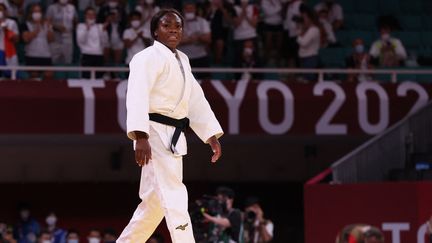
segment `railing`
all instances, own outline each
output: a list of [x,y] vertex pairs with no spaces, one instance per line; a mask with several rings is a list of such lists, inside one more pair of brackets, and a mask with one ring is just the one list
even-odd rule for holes
[[404,168],[408,160],[408,156],[413,152],[426,152],[432,150],[432,102],[431,102],[415,113],[406,117],[381,134],[376,136],[336,162],[331,166],[333,175],[333,181],[337,183],[353,183],[360,182],[381,181],[386,179],[390,170]]
[[[368,70],[350,69],[312,69],[290,68],[193,68],[193,71],[199,73],[245,73],[243,72],[252,73],[267,73],[290,74],[302,74],[309,73],[318,75],[318,80],[323,82],[325,74],[384,74],[391,75],[391,81],[395,84],[398,80],[398,75],[432,75],[432,69],[418,70],[392,69],[372,69]],[[11,71],[11,79],[16,80],[18,71],[43,71],[66,72],[90,72],[90,79],[96,79],[96,72],[129,72],[129,67],[94,67],[72,66],[0,66],[0,71]]]

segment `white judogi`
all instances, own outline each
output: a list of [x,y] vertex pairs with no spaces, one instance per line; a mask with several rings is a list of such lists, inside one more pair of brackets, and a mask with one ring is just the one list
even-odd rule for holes
[[184,73],[174,52],[156,40],[153,45],[135,55],[130,63],[130,71],[127,95],[127,127],[128,137],[135,140],[133,131],[142,131],[148,133],[152,152],[152,159],[149,164],[142,166],[141,181],[139,195],[142,201],[137,208],[131,220],[118,239],[116,243],[145,243],[165,216],[170,235],[173,243],[191,243],[195,242],[190,218],[188,212],[188,197],[186,188],[182,181],[182,156],[187,153],[185,134],[180,135],[174,154],[170,151],[171,138],[176,128],[154,122],[149,120],[148,113],[157,113],[177,119],[188,117],[190,121],[190,126],[200,139],[205,142],[214,135],[218,137],[222,136],[223,131],[209,105],[200,86],[191,73],[191,68],[187,56],[178,50],[177,53],[183,67]]

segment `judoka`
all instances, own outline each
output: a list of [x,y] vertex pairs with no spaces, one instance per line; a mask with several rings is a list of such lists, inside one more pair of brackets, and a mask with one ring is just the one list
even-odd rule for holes
[[155,40],[153,45],[136,54],[129,64],[130,70],[126,100],[127,110],[127,136],[134,141],[136,162],[142,167],[139,195],[142,201],[138,206],[131,219],[118,239],[116,243],[145,243],[165,216],[170,235],[173,243],[194,243],[191,221],[188,211],[188,199],[187,190],[182,181],[182,156],[187,153],[186,141],[183,130],[189,126],[202,141],[210,145],[213,152],[211,161],[216,162],[220,157],[222,153],[218,138],[223,135],[223,131],[202,91],[201,87],[192,75],[191,68],[187,56],[176,48],[182,38],[183,26],[183,17],[175,9],[163,9],[154,16],[151,21],[151,34]]

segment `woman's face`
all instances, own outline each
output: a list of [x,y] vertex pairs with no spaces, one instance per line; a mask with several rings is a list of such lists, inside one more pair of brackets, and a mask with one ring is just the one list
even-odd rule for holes
[[177,47],[180,42],[182,38],[183,30],[182,23],[182,19],[177,15],[173,13],[167,13],[160,19],[155,35],[157,40],[173,50]]

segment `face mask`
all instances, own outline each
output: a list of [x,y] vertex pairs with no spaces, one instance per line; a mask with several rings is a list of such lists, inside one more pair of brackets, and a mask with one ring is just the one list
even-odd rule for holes
[[253,51],[253,49],[251,48],[247,48],[249,47],[245,48],[244,49],[243,53],[246,55],[252,55]]
[[116,8],[118,5],[118,3],[113,1],[109,1],[111,2],[108,2],[109,7],[112,8]]
[[382,34],[381,37],[383,41],[388,41],[390,38],[390,34],[386,33],[384,34]]
[[359,54],[364,52],[364,46],[362,45],[356,45],[355,48],[356,53],[360,53]]
[[66,242],[68,243],[79,243],[79,240],[77,239],[71,239]]
[[54,216],[48,216],[46,219],[46,223],[50,226],[52,226],[56,224],[57,218]]
[[41,20],[42,16],[42,13],[40,12],[34,12],[33,14],[32,12],[32,17],[34,21],[38,21]]
[[66,5],[68,2],[68,0],[59,0],[59,3],[63,5]]
[[134,20],[132,21],[131,22],[131,26],[136,29],[137,28],[139,28],[141,24],[142,23],[138,20]]
[[152,5],[154,2],[154,0],[145,0],[145,1],[148,5]]
[[20,212],[21,219],[26,220],[28,219],[30,214],[29,211],[25,210]]
[[100,243],[101,240],[99,238],[93,237],[89,237],[88,240],[89,243]]
[[95,19],[87,19],[86,22],[88,25],[92,25],[95,24]]
[[185,13],[185,19],[190,20],[194,19],[195,17],[195,13]]
[[42,240],[42,243],[52,243],[51,240]]

